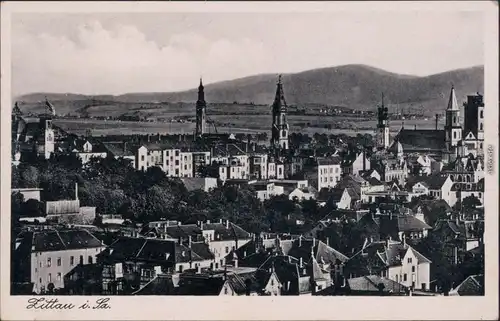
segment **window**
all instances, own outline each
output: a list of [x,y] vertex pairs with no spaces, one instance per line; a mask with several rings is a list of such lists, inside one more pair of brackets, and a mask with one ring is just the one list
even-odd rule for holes
[[74,264],[74,256],[70,256],[70,266],[73,266]]
[[415,270],[415,266],[412,266],[412,271],[414,274]]
[[84,259],[83,255],[81,255],[79,260],[79,264],[83,265],[84,263]]
[[181,151],[177,150],[175,152],[175,156],[179,156],[180,152]]
[[415,283],[416,282],[412,281],[412,289],[415,289]]
[[403,281],[405,281],[406,283],[407,279],[407,275],[406,272],[403,276]]
[[395,276],[395,281],[398,282],[398,275]]
[[52,281],[51,274],[50,272],[47,277],[47,282],[50,283]]
[[229,247],[226,246],[225,249],[225,253],[229,253]]
[[483,116],[483,110],[481,110],[480,113],[480,117],[482,120]]
[[47,267],[51,267],[51,258],[47,258]]
[[57,258],[57,266],[61,266],[62,262],[62,260],[59,256],[59,258]]
[[228,294],[228,289],[226,286],[224,289],[224,294]]
[[92,256],[88,256],[88,262],[89,264],[93,264],[93,257]]
[[181,265],[180,264],[178,269],[180,273],[181,272],[183,271],[183,266]]
[[457,138],[457,132],[453,132],[453,138]]
[[483,123],[480,123],[480,130],[483,131]]
[[35,267],[35,273],[39,272],[38,271],[37,267],[36,269]]
[[42,268],[42,262],[40,261],[39,263],[39,267]]
[[42,278],[39,278],[39,283],[42,283]]
[[337,166],[335,169],[335,173],[338,173],[339,172],[339,168]]
[[179,160],[176,160],[175,163],[176,166],[180,165],[179,164]]
[[412,258],[408,258],[407,262],[408,260],[408,263],[412,263]]
[[58,272],[57,275],[57,281],[60,282],[61,282],[61,277],[62,277],[60,272]]
[[144,155],[141,155],[141,161],[144,161],[144,157],[145,159]]

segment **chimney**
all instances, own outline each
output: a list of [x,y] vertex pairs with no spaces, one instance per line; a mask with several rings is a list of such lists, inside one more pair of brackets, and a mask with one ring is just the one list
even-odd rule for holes
[[203,221],[200,221],[200,229],[203,230],[203,223],[204,225]]
[[75,185],[75,200],[76,200],[80,199],[78,197],[78,182],[76,182]]
[[435,129],[438,130],[438,126],[439,114],[435,114]]
[[246,249],[243,254],[243,257],[246,257],[247,255]]
[[403,245],[406,246],[406,235],[403,233],[402,237]]
[[147,142],[149,143],[151,140],[151,135],[149,134],[147,134]]
[[226,229],[229,229],[229,220],[226,220]]
[[326,242],[327,246],[330,246],[329,241],[329,237],[327,237]]
[[178,226],[181,226],[181,222],[179,220],[177,223]]
[[235,256],[234,261],[234,267],[237,268],[238,268],[238,258],[239,257]]
[[299,236],[299,247],[303,246],[302,245],[302,236],[303,235]]
[[196,267],[196,272],[197,274],[201,274],[201,264],[198,263]]
[[165,224],[163,225],[164,229],[164,233],[166,236],[167,232],[167,224]]
[[314,237],[313,240],[312,247],[314,247],[316,243],[316,239]]
[[189,241],[189,248],[191,248],[192,244],[192,237],[190,234],[188,239]]
[[300,268],[303,268],[303,259],[301,256],[299,259],[299,264]]

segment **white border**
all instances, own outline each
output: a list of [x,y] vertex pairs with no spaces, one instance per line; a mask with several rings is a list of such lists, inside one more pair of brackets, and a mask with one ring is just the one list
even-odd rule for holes
[[[1,2],[1,13],[1,95],[1,202],[2,206],[1,225],[1,286],[0,319],[7,320],[97,320],[109,319],[138,320],[142,319],[155,320],[179,319],[192,320],[234,320],[238,319],[255,320],[277,320],[282,319],[299,320],[360,319],[364,320],[381,319],[409,320],[426,319],[451,320],[498,319],[498,158],[498,43],[498,5],[495,1],[397,2],[360,2],[215,2],[165,2],[161,3],[145,2]],[[486,296],[472,298],[454,297],[278,297],[111,297],[111,310],[34,311],[25,309],[28,297],[14,297],[9,295],[10,265],[10,250],[10,108],[11,104],[10,89],[10,14],[17,12],[58,12],[63,13],[134,12],[307,12],[354,11],[407,11],[416,10],[437,12],[442,11],[483,11],[485,19],[485,102],[486,106],[485,133],[485,146],[494,145],[494,174],[485,177],[486,223],[485,230],[486,256]],[[86,302],[87,297],[58,297],[63,302]]]

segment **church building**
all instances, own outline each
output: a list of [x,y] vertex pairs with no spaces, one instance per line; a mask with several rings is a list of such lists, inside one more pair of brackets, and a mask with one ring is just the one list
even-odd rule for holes
[[[468,102],[464,104],[465,110],[465,126],[462,126],[460,111],[455,92],[455,88],[452,86],[446,111],[445,110],[446,117],[444,130],[437,129],[406,129],[403,125],[390,146],[400,144],[404,154],[425,154],[441,160],[445,163],[450,163],[460,157],[471,154],[475,157],[483,155],[484,129],[484,117],[483,113],[484,106],[481,95],[473,96],[468,96]],[[380,135],[381,131],[378,127],[376,135]]]

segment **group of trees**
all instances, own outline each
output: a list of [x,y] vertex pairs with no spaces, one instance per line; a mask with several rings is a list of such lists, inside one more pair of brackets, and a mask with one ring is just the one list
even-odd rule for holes
[[[78,183],[78,198],[82,206],[95,206],[98,214],[122,214],[125,218],[135,222],[145,222],[164,219],[178,220],[187,223],[202,220],[228,219],[251,232],[271,231],[280,232],[297,232],[297,219],[306,223],[305,228],[326,214],[313,199],[301,202],[289,200],[286,196],[277,196],[263,203],[258,200],[251,186],[238,187],[232,186],[222,186],[207,192],[201,190],[187,191],[180,179],[167,177],[160,168],[153,167],[145,171],[135,170],[126,160],[110,158],[95,158],[83,166],[76,156],[60,156],[53,160],[36,159],[12,168],[12,187],[43,187],[43,201],[70,199],[75,199],[76,183]],[[25,202],[20,194],[12,195],[13,201],[13,214],[34,216],[35,210],[43,208],[33,200]]]

